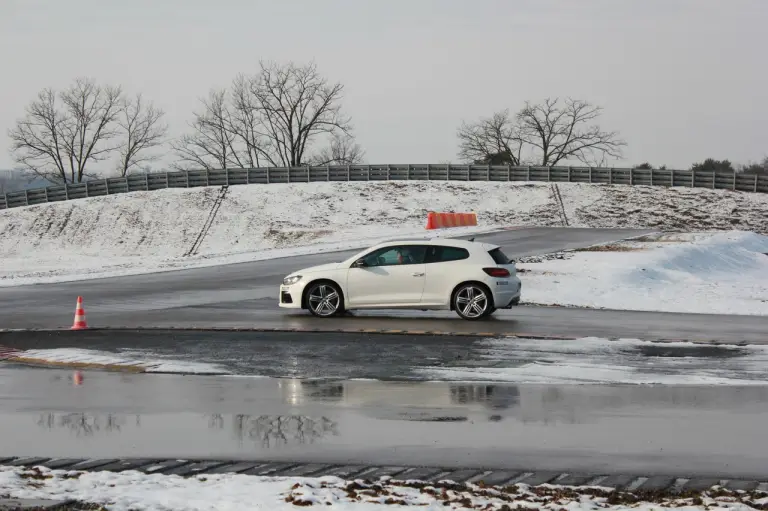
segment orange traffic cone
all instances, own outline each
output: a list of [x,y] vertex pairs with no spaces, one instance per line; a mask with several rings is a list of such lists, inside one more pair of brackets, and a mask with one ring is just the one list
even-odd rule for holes
[[82,330],[88,328],[85,316],[85,312],[82,305],[83,300],[82,297],[78,297],[77,301],[77,305],[75,313],[74,323],[71,330]]

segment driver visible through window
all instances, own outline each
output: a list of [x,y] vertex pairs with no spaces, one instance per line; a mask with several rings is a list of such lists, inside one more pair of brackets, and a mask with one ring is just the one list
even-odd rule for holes
[[405,245],[385,248],[368,255],[364,258],[367,266],[384,266],[397,265],[420,264],[424,262],[426,247],[419,245]]

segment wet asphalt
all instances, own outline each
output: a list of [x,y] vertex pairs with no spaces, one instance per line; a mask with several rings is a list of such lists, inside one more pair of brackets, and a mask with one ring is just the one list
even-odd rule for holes
[[420,465],[595,472],[612,471],[727,477],[764,477],[768,472],[768,444],[763,440],[768,423],[768,388],[727,386],[581,386],[480,384],[443,382],[307,381],[288,379],[119,374],[86,371],[82,385],[75,385],[70,371],[0,368],[0,455],[90,458],[203,458],[392,465]]
[[599,383],[604,382],[641,383],[728,383],[761,384],[768,381],[768,347],[745,345],[721,345],[614,341],[590,339],[562,340],[427,335],[278,332],[88,331],[84,332],[0,332],[0,344],[21,350],[75,348],[132,361],[205,364],[210,366],[207,371],[235,375],[306,379],[372,379],[390,381],[501,381],[554,383]]

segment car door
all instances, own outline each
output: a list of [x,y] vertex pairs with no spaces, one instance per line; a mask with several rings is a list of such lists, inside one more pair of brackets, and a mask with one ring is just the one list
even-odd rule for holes
[[423,245],[396,245],[379,249],[363,257],[364,266],[349,268],[347,275],[347,293],[346,300],[350,307],[406,306],[420,304],[425,280],[425,273],[424,255],[427,247]]
[[426,305],[435,305],[448,304],[450,299],[450,293],[460,277],[462,269],[469,257],[469,253],[465,248],[446,246],[433,245],[428,247],[425,256],[426,278],[421,302]]

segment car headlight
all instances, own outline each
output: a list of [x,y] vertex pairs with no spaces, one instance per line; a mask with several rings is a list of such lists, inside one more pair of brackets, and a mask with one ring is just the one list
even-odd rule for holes
[[290,285],[297,283],[303,277],[300,275],[293,275],[295,276],[290,276],[283,279],[283,285],[289,286]]

